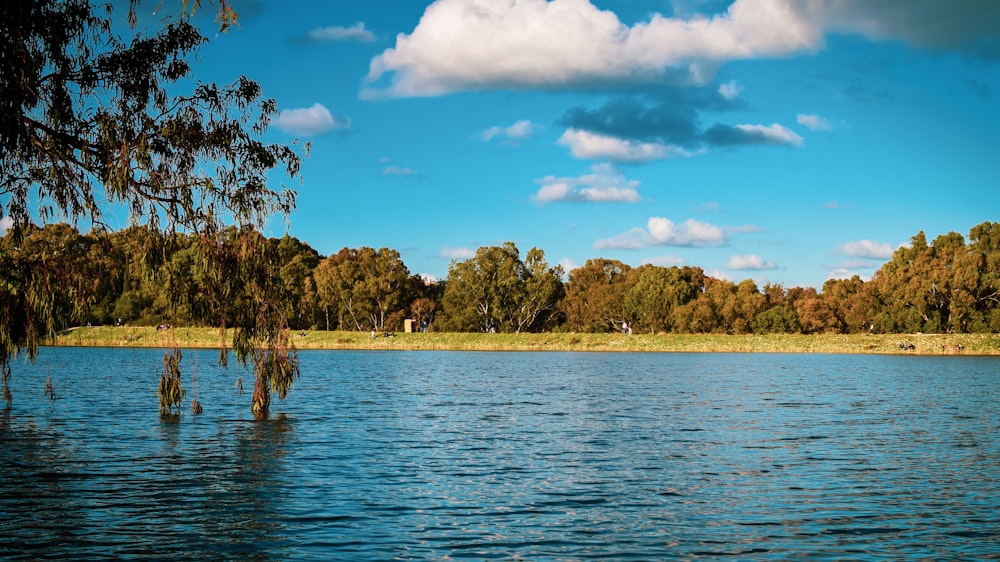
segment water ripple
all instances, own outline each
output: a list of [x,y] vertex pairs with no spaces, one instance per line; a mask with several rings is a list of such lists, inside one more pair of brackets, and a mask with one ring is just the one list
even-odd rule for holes
[[[275,402],[273,419],[258,423],[249,417],[249,396],[236,393],[234,380],[249,373],[221,371],[212,365],[214,352],[185,353],[185,362],[197,355],[199,396],[206,413],[161,420],[156,407],[157,351],[43,349],[36,365],[14,365],[14,406],[0,415],[0,559],[146,559],[471,559],[626,560],[720,558],[745,559],[956,559],[1000,557],[1000,486],[1000,363],[997,359],[782,355],[542,353],[303,352],[303,376],[286,402]],[[60,399],[50,405],[40,389],[49,371]],[[115,365],[95,373],[93,365]]]

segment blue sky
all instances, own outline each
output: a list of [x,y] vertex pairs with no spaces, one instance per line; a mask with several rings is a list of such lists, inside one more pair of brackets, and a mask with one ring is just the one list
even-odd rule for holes
[[212,40],[202,48],[195,71],[201,81],[229,82],[242,74],[257,79],[283,112],[266,137],[272,142],[312,141],[301,182],[288,183],[298,192],[298,209],[287,224],[275,220],[268,235],[293,234],[327,256],[343,247],[388,247],[398,250],[412,273],[445,278],[450,260],[470,257],[477,247],[514,241],[524,254],[534,245],[568,270],[598,256],[633,264],[694,265],[719,278],[819,287],[829,278],[857,274],[866,279],[916,232],[924,230],[929,238],[1000,218],[1000,166],[995,138],[1000,124],[1000,1],[912,0],[904,2],[773,0],[558,0],[320,1],[232,0],[241,17],[239,27],[222,35],[206,20],[204,30]]

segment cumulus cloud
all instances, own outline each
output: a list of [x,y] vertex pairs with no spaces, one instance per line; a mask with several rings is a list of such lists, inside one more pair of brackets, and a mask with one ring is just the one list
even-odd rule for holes
[[520,120],[507,127],[493,126],[481,133],[480,138],[485,142],[489,142],[495,138],[506,138],[508,143],[517,144],[522,141],[530,138],[533,134],[537,126],[529,120]]
[[666,218],[658,217],[652,217],[648,220],[646,228],[636,227],[626,232],[611,238],[599,240],[594,244],[594,249],[639,249],[652,246],[684,246],[695,247],[721,245],[727,241],[724,228],[693,219],[677,224]]
[[746,255],[732,255],[727,262],[727,267],[734,270],[767,270],[776,269],[776,264],[771,261],[767,261],[755,254],[748,254]]
[[364,22],[359,22],[350,27],[334,26],[311,29],[303,38],[306,42],[315,43],[323,43],[353,41],[368,42],[375,40],[375,35],[370,31],[366,29]]
[[416,28],[409,34],[399,34],[395,46],[372,59],[363,95],[397,97],[438,95],[451,92],[490,89],[566,88],[609,81],[652,82],[679,71],[693,80],[711,79],[705,72],[713,62],[789,54],[818,48],[823,41],[819,28],[804,19],[789,3],[769,0],[738,0],[724,13],[708,18],[699,16],[688,19],[668,18],[657,14],[630,27],[622,23],[614,12],[599,9],[588,0],[487,0],[472,2],[465,0],[439,0],[428,7]]
[[647,264],[665,267],[682,266],[685,262],[684,258],[674,255],[665,255],[663,256],[658,256],[649,258],[642,260],[641,264]]
[[446,246],[441,249],[441,256],[450,260],[466,260],[475,257],[476,251],[467,247],[454,247]]
[[806,127],[813,131],[828,131],[832,130],[832,127],[828,120],[816,114],[797,114],[797,123]]
[[459,91],[495,89],[559,89],[628,82],[657,82],[680,75],[699,83],[713,79],[714,69],[728,61],[789,56],[821,50],[827,33],[854,33],[876,40],[897,39],[922,48],[955,49],[980,57],[1000,58],[997,31],[1000,27],[1000,3],[977,0],[910,0],[906,2],[872,2],[868,0],[735,0],[723,13],[668,18],[658,13],[629,27],[614,12],[599,9],[589,0],[438,0],[428,7],[413,32],[397,35],[396,44],[371,60],[363,97],[398,97],[439,95]]
[[804,139],[794,132],[779,124],[775,123],[771,125],[749,124],[743,124],[732,126],[717,124],[704,133],[705,138],[710,144],[719,146],[760,145],[794,146],[799,147],[804,146]]
[[539,191],[531,198],[542,204],[561,202],[608,203],[634,203],[642,200],[637,190],[640,184],[638,181],[628,179],[611,164],[600,164],[591,167],[591,173],[576,177],[565,177],[547,176],[536,181],[540,186]]
[[305,136],[316,136],[325,134],[335,130],[350,128],[351,124],[349,119],[333,116],[327,108],[318,102],[310,107],[294,109],[282,110],[277,119],[273,122],[276,127],[288,133]]
[[740,107],[739,103],[726,98],[717,92],[701,88],[679,87],[659,89],[655,97],[619,96],[613,98],[596,108],[573,107],[558,122],[568,129],[585,130],[612,137],[679,146],[691,149],[701,146],[703,142],[699,113],[708,110],[718,112]]
[[569,127],[559,142],[570,147],[577,158],[605,158],[620,162],[641,163],[667,158],[688,157],[701,154],[711,147],[731,147],[760,145],[804,147],[804,138],[781,124],[744,124],[730,125],[718,123],[703,131],[700,121],[700,113],[706,111],[720,112],[741,107],[740,101],[726,97],[727,86],[722,85],[718,92],[692,88],[669,88],[658,94],[657,100],[641,99],[637,96],[615,98],[594,109],[575,107],[566,112],[559,123]]
[[694,155],[680,147],[656,142],[643,142],[604,135],[583,130],[567,129],[557,142],[570,148],[571,153],[575,158],[589,160],[608,160],[621,163],[647,163],[652,161],[673,158],[688,158]]
[[842,267],[836,267],[828,271],[827,275],[827,279],[834,279],[843,280],[850,279],[856,275],[863,281],[867,282],[872,278],[872,274],[863,274],[850,268]]
[[0,236],[4,235],[13,225],[13,221],[12,217],[6,216],[0,218]]
[[863,240],[847,242],[839,245],[835,251],[836,254],[851,257],[871,259],[884,259],[891,258],[894,250],[890,244],[886,243],[881,243],[866,239]]

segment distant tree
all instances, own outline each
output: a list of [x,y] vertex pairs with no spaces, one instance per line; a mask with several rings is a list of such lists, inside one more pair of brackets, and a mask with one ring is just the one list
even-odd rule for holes
[[825,282],[820,296],[832,312],[842,333],[855,333],[861,331],[868,331],[870,323],[878,313],[879,305],[878,299],[871,284],[866,284],[857,274],[848,279],[830,279]]
[[961,235],[953,232],[939,237],[932,244],[928,244],[922,231],[911,238],[910,246],[897,249],[890,262],[886,263],[876,274],[872,282],[885,305],[883,313],[877,317],[877,327],[887,332],[944,332],[952,323],[952,301],[956,293],[952,272],[965,256],[964,241]]
[[[321,260],[312,273],[312,277],[315,284],[315,302],[322,314],[323,325],[327,331],[340,327],[340,299],[339,286],[337,282],[337,265],[332,256]],[[350,329],[355,329],[354,325]]]
[[766,297],[759,290],[755,282],[749,279],[740,282],[735,288],[733,299],[724,313],[734,333],[751,333],[752,325],[757,316],[766,309]]
[[786,304],[782,304],[770,308],[756,315],[751,326],[754,333],[762,334],[771,333],[796,333],[800,332],[800,325],[798,316],[795,310],[790,306]]
[[570,331],[589,333],[598,333],[619,330],[623,322],[627,322],[628,318],[624,303],[630,284],[628,272],[633,268],[617,260],[596,258],[585,261],[584,265],[569,272],[569,278],[565,285],[565,296],[560,305],[565,316],[565,328]]
[[312,323],[308,313],[307,292],[312,284],[312,272],[318,266],[320,259],[319,253],[306,243],[286,234],[279,239],[272,239],[268,242],[273,245],[278,261],[270,266],[276,269],[280,279],[282,312],[289,320],[290,326],[295,329],[307,327]]
[[817,292],[813,287],[807,288],[797,288],[789,291],[789,300],[794,308],[798,318],[801,331],[808,334],[815,333],[842,333],[845,327],[835,314],[831,306]]
[[330,307],[330,300],[336,299],[336,308],[340,311],[339,325],[351,329],[371,328],[377,330],[385,330],[388,317],[407,309],[409,304],[410,274],[397,251],[386,248],[375,250],[369,246],[356,249],[346,248],[324,260],[314,274],[320,301]]
[[692,275],[701,271],[689,268],[672,267],[668,268],[652,265],[644,265],[629,272],[634,279],[624,297],[624,303],[627,316],[631,318],[634,329],[651,333],[674,331],[675,323],[680,325],[675,314],[678,309],[692,300],[699,294],[703,280],[703,275]]
[[543,251],[533,248],[528,252],[527,263],[521,260],[519,250],[513,242],[505,242],[502,246],[480,247],[473,258],[451,264],[445,286],[442,304],[449,326],[454,330],[487,332],[493,330],[505,332],[518,332],[534,330],[545,324],[547,312],[554,311],[562,290],[561,267],[550,268],[545,262]]
[[1000,332],[1000,222],[984,222],[972,228],[969,234],[969,251],[971,259],[979,273],[978,280],[970,290],[977,314],[965,327],[970,330],[988,332]]

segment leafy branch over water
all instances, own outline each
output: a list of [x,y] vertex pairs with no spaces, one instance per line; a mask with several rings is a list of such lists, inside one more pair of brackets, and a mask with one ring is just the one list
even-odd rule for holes
[[[273,214],[288,216],[295,207],[295,191],[274,186],[271,170],[282,167],[291,179],[299,175],[300,155],[290,146],[263,143],[261,139],[278,109],[274,101],[263,97],[259,84],[244,76],[228,86],[195,82],[188,93],[176,93],[193,74],[189,60],[207,40],[191,22],[191,13],[200,2],[184,0],[182,14],[153,28],[122,32],[112,17],[111,4],[96,6],[87,0],[11,0],[0,3],[0,178],[0,218],[9,226],[0,254],[0,370],[4,399],[10,404],[10,362],[21,353],[34,360],[39,345],[66,322],[84,323],[100,292],[116,275],[105,257],[110,246],[105,212],[109,208],[126,208],[132,228],[123,238],[134,245],[125,253],[132,270],[123,283],[136,278],[168,285],[161,308],[171,316],[181,310],[197,310],[237,334],[234,350],[240,362],[266,361],[254,371],[267,382],[277,358],[295,356],[275,335],[285,324],[277,315],[256,315],[267,286],[247,281],[266,269],[257,253],[218,254],[212,250],[233,240],[256,244],[257,232]],[[181,395],[179,354],[166,353],[160,387],[161,411],[175,411]],[[188,269],[195,277],[159,273],[185,235],[199,244],[198,263]],[[92,223],[93,242],[84,246],[32,223],[37,219],[44,225],[57,219]],[[227,30],[237,17],[227,1],[220,2],[220,29]],[[255,416],[266,416],[269,402],[262,398],[252,406]],[[130,0],[127,21],[134,27],[139,0]],[[74,228],[61,224],[63,233]]]

